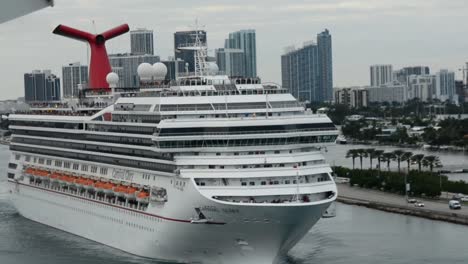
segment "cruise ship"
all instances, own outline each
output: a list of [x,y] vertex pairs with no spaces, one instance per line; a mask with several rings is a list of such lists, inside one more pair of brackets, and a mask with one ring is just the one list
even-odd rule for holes
[[172,81],[158,80],[157,76],[165,76],[167,70],[163,63],[140,65],[138,71],[142,82],[139,88],[130,89],[116,88],[118,77],[112,72],[106,76],[112,90],[84,89],[76,105],[49,105],[33,108],[29,112],[17,113],[8,115],[12,137],[10,146],[11,156],[8,166],[8,181],[12,202],[23,217],[136,255],[176,263],[245,263],[250,264],[275,263],[293,247],[322,217],[337,196],[337,189],[330,168],[322,154],[323,147],[336,141],[338,131],[326,115],[313,113],[279,85],[261,83],[259,78],[230,78],[218,72],[216,66],[203,60],[205,49],[197,49],[197,71]]

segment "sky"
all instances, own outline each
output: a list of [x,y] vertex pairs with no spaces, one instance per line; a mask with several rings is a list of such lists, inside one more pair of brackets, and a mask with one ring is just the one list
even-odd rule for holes
[[[255,29],[257,36],[257,72],[263,81],[281,83],[280,57],[287,46],[301,47],[305,41],[315,40],[318,33],[327,28],[333,36],[334,87],[369,85],[369,66],[373,64],[393,64],[395,69],[406,66],[421,65],[430,66],[432,73],[444,68],[454,71],[461,80],[461,69],[468,60],[468,29],[466,25],[468,6],[466,0],[238,0],[175,0],[171,1],[149,0],[56,0],[54,6],[0,25],[0,71],[1,75],[0,100],[17,98],[24,95],[23,74],[36,69],[50,69],[60,77],[62,65],[75,62],[87,63],[87,44],[52,34],[53,29],[58,25],[63,24],[95,33],[99,33],[119,24],[128,23],[131,29],[146,28],[154,30],[155,38],[155,53],[163,58],[173,55],[173,35],[174,31],[191,29],[197,19],[207,32],[209,52],[214,53],[214,49],[222,47],[229,33],[242,29]],[[107,44],[108,53],[128,52],[130,48],[129,33],[111,40]]]

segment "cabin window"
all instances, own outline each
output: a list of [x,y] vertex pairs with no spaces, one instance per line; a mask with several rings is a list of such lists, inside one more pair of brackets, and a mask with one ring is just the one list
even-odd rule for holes
[[246,186],[248,184],[245,182],[241,182],[241,186]]

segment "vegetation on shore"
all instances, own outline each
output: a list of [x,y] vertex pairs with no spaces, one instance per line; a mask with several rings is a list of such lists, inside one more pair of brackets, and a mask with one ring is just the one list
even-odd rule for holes
[[[436,156],[426,156],[400,150],[396,150],[392,152],[387,152],[370,148],[371,149],[352,149],[348,151],[347,158],[353,158],[353,168],[333,167],[333,171],[338,177],[349,178],[351,186],[356,185],[364,188],[375,189],[398,194],[405,194],[405,182],[410,184],[409,194],[414,196],[439,197],[442,191],[454,193],[468,193],[468,183],[461,181],[450,181],[447,176],[439,174],[434,172],[434,168],[441,167],[440,159]],[[362,163],[363,159],[369,159],[370,163],[370,169],[364,169]],[[390,166],[391,162],[396,162],[398,171],[394,172],[390,170]],[[356,169],[356,160],[359,160],[360,168]],[[377,162],[377,168],[373,168],[373,159]],[[428,171],[422,171],[423,167],[428,168]],[[380,164],[384,164],[386,168],[382,169]],[[416,169],[411,168],[416,165]],[[406,167],[406,169],[401,168]]]

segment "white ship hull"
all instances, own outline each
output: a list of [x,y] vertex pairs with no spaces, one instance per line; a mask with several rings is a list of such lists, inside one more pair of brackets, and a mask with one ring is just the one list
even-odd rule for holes
[[[264,206],[260,207],[245,205],[225,205],[208,200],[200,194],[187,196],[176,210],[171,210],[173,215],[156,215],[153,209],[145,213],[73,195],[10,181],[11,199],[20,214],[29,219],[133,254],[165,261],[188,263],[196,262],[209,263],[250,263],[254,264],[273,263],[283,254],[287,253],[308,231],[320,218],[332,201],[328,201],[312,205],[290,206]],[[244,221],[217,218],[218,224],[192,224],[187,216],[192,214],[193,208],[207,203],[217,210],[226,211],[233,210],[237,211],[235,219],[247,219]],[[177,216],[175,212],[184,212]],[[266,223],[265,218],[270,219]]]

